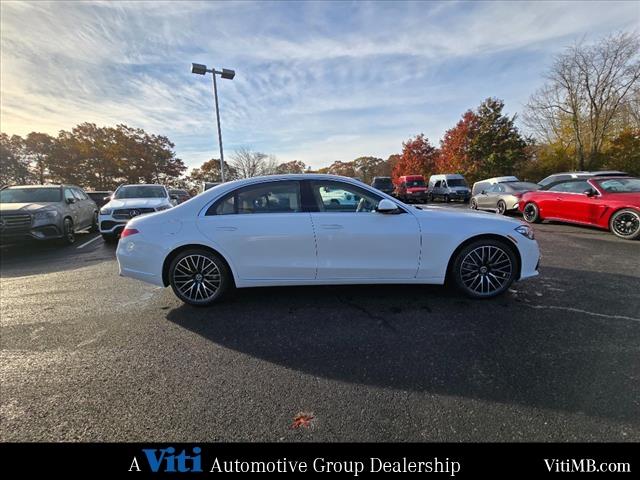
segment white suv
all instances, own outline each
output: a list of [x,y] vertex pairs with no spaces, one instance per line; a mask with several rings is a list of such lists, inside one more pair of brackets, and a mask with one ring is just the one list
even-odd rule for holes
[[134,185],[123,185],[117,188],[110,201],[101,208],[99,214],[99,226],[103,239],[107,242],[115,242],[129,220],[137,216],[169,209],[173,207],[176,203],[164,186],[149,184],[136,184]]

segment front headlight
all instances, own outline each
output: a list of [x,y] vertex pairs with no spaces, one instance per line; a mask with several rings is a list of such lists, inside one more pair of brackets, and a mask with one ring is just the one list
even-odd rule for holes
[[168,205],[162,205],[158,207],[156,207],[156,211],[161,211],[166,210],[172,208],[172,206]]
[[535,240],[534,231],[530,226],[524,224],[519,226],[514,230],[516,231],[522,235],[530,239],[531,240]]
[[100,209],[100,214],[103,215],[110,215],[112,212],[112,210],[113,209],[104,207]]
[[34,216],[34,220],[39,221],[48,220],[52,220],[56,218],[58,214],[58,210],[45,210],[47,211],[42,211],[36,212]]

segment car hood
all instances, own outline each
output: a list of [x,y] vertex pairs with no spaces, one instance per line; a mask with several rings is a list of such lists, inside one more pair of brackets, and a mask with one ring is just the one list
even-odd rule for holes
[[0,203],[0,212],[5,213],[28,213],[43,209],[48,207],[51,208],[56,208],[56,203]]
[[116,209],[129,208],[154,208],[163,205],[170,205],[169,199],[164,198],[129,198],[127,199],[114,199],[108,202],[104,207]]
[[455,208],[450,208],[442,206],[425,206],[417,209],[416,208],[418,217],[437,215],[441,218],[445,218],[453,220],[468,221],[475,221],[490,222],[504,224],[510,224],[516,227],[524,223],[523,221],[489,212],[486,212],[478,210],[467,209],[463,210]]

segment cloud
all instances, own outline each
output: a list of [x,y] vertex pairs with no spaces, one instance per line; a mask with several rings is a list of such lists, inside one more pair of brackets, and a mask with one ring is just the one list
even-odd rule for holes
[[171,137],[179,155],[194,166],[217,153],[210,78],[191,75],[187,67],[192,61],[237,69],[236,79],[219,83],[224,142],[227,150],[245,146],[276,154],[283,160],[300,159],[314,166],[364,155],[384,156],[399,150],[404,139],[423,131],[435,143],[463,112],[489,96],[503,97],[514,114],[541,80],[541,76],[552,55],[574,41],[636,26],[640,12],[635,2],[441,2],[306,2],[1,2],[0,124],[3,132],[22,134],[41,130],[52,134],[85,121],[111,125],[124,123]]

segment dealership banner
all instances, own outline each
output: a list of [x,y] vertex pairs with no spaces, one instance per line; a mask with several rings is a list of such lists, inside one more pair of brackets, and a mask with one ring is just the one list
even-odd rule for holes
[[635,474],[638,445],[629,443],[579,444],[520,443],[516,444],[491,443],[475,444],[401,444],[309,443],[287,444],[242,443],[224,444],[202,443],[7,443],[1,445],[4,473],[11,472],[14,465],[20,465],[21,474],[38,473],[50,474],[80,472],[85,474],[146,476],[184,475],[188,478],[195,475],[247,474],[258,475],[336,475],[359,478],[374,475],[390,475],[405,474],[415,476],[462,478],[477,478],[480,474],[494,477],[527,475],[538,476],[561,473],[606,473]]

